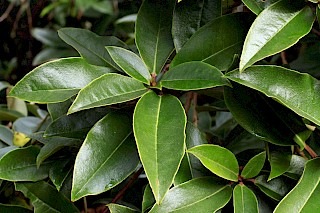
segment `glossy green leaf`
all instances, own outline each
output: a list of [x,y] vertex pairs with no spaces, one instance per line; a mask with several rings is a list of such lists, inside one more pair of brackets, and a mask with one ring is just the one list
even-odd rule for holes
[[58,191],[60,191],[61,188],[66,181],[69,176],[72,175],[73,170],[73,166],[74,162],[73,159],[68,158],[66,159],[57,160],[57,163],[53,165],[50,169],[49,173],[49,177],[52,182],[55,186]]
[[105,37],[99,36],[89,30],[77,28],[63,28],[58,31],[58,35],[59,33],[60,38],[70,45],[75,48],[86,61],[91,64],[101,66],[107,66],[117,68],[116,64],[113,61],[104,46],[114,46],[127,47],[127,45],[117,38],[112,36]]
[[276,100],[286,106],[299,115],[308,119],[320,126],[320,112],[319,108],[309,106],[316,106],[320,105],[320,84],[318,80],[306,74],[302,74],[298,72],[281,67],[275,66],[253,66],[240,74],[238,70],[225,74],[229,79],[236,82],[259,91]]
[[121,205],[113,203],[108,204],[107,206],[109,209],[111,213],[132,213],[139,212],[138,210],[130,208],[126,206]]
[[281,0],[261,12],[252,25],[249,31],[244,44],[239,66],[241,71],[242,71],[256,62],[262,59],[280,52],[288,48],[298,42],[298,40],[307,34],[311,30],[314,20],[314,14],[312,10],[308,5],[303,8],[300,1],[293,2],[289,0]]
[[298,180],[302,174],[305,167],[305,165],[307,161],[306,159],[300,156],[296,155],[292,155],[291,162],[289,167],[284,175],[285,175],[296,180]]
[[215,212],[221,208],[226,205],[231,198],[232,194],[232,190],[230,186],[221,184],[217,182],[214,178],[208,177],[204,177],[191,180],[187,182],[172,188],[165,197],[163,201],[160,205],[155,204],[149,213],[161,213],[165,212],[186,213],[192,213],[201,211],[202,212]]
[[44,179],[48,177],[49,165],[43,164],[38,170],[36,164],[36,159],[38,154],[40,150],[37,146],[30,146],[25,148],[16,149],[10,152],[3,156],[0,160],[0,179],[12,181],[36,181]]
[[266,153],[265,151],[256,155],[248,161],[248,162],[243,169],[241,173],[241,176],[246,179],[251,178],[252,178],[258,175],[262,169],[264,165],[266,157]]
[[87,86],[80,91],[77,97],[69,109],[69,113],[73,113],[81,110],[113,104],[120,103],[135,99],[147,92],[146,87],[140,82],[132,78],[125,76],[117,74],[106,74],[93,81]]
[[282,147],[269,153],[269,163],[270,161],[271,170],[270,174],[268,178],[268,181],[285,173],[288,169],[290,165],[291,158],[292,156],[291,147]]
[[272,181],[267,181],[268,176],[266,175],[259,175],[255,180],[254,184],[259,187],[259,189],[263,192],[268,196],[278,201],[282,199],[291,189],[292,185],[289,180],[291,180],[284,177],[280,177],[270,180]]
[[21,206],[16,205],[0,204],[0,210],[5,213],[7,212],[8,213],[12,212],[17,213],[31,213],[33,212],[29,209],[25,208]]
[[262,0],[264,1],[258,0],[242,0],[243,3],[253,12],[257,15],[263,11],[264,9],[268,7],[272,4],[280,0]]
[[68,110],[72,103],[72,101],[73,100],[69,99],[63,102],[47,104],[47,108],[52,120],[53,121],[54,121],[60,117],[66,115],[67,115]]
[[41,103],[51,103],[64,101],[78,93],[79,90],[84,87],[93,80],[110,71],[108,68],[101,67],[90,65],[80,58],[68,58],[64,59],[61,59],[46,63],[36,68],[25,76],[24,78],[17,83],[15,87],[10,91],[9,96],[16,97],[27,101]]
[[[239,124],[250,133],[266,141],[283,146],[294,145],[294,138],[300,133],[307,129],[300,116],[299,116],[286,107],[256,91],[233,82],[233,88],[226,87],[224,91],[225,101],[229,109]],[[279,75],[273,77],[273,81],[278,80]]]
[[[232,62],[235,54],[240,54],[245,37],[251,23],[252,17],[247,13],[232,13],[234,14],[225,15],[219,18],[213,20],[201,28],[187,41],[183,47],[174,58],[170,65],[171,68],[185,62],[194,61],[203,61],[216,67],[220,70],[224,70],[228,69]],[[232,29],[232,33],[230,33],[230,29]]]
[[319,199],[320,193],[320,189],[319,185],[320,181],[320,159],[319,158],[308,161],[306,164],[306,166],[302,176],[297,185],[287,194],[285,198],[281,200],[281,201],[276,208],[274,212],[277,213],[288,212],[288,211],[296,213],[305,212],[303,213],[312,212],[316,212],[320,211],[320,206],[317,204]]
[[187,181],[192,179],[191,166],[190,162],[189,161],[189,156],[186,155],[188,154],[185,154],[180,164],[179,169],[174,179],[174,184],[175,186],[183,183]]
[[110,110],[106,108],[95,108],[93,109],[85,110],[69,115],[64,115],[60,117],[51,123],[46,129],[44,136],[47,137],[58,136],[71,138],[84,139],[89,131],[95,123],[106,115]]
[[32,204],[34,207],[34,212],[37,213],[49,212],[56,213],[60,213],[79,212],[79,210],[69,201],[52,186],[44,181],[32,183],[23,182],[25,183],[15,183],[16,190],[23,192],[24,195],[30,199]]
[[178,90],[196,90],[208,88],[225,85],[229,85],[229,82],[223,77],[223,73],[213,66],[200,61],[195,61],[191,62],[187,62],[174,67],[167,72],[165,74],[161,80],[161,84],[163,87]]
[[106,47],[108,52],[116,64],[125,72],[132,77],[144,83],[149,84],[151,80],[151,76],[147,68],[141,58],[134,53],[123,48],[117,47],[113,47],[109,46],[111,47]]
[[84,196],[96,194],[106,191],[112,188],[123,181],[126,178],[135,170],[139,162],[139,160],[132,134],[131,120],[126,115],[119,113],[109,113],[94,126],[87,135],[87,137],[79,151],[75,161],[71,200],[77,200]]
[[[0,148],[0,159],[6,154],[11,151],[15,149],[18,149],[18,147],[13,145],[9,146],[6,146],[2,148]],[[0,185],[1,187],[1,183]]]
[[153,195],[152,190],[149,184],[147,184],[144,190],[142,205],[142,211],[143,213],[145,212],[154,205],[156,201],[155,200]]
[[254,213],[258,213],[259,211],[258,205],[258,201],[254,193],[247,187],[243,184],[239,184],[234,188],[233,193],[233,199],[234,213],[248,213],[246,212]]
[[11,130],[5,126],[4,125],[0,125],[0,140],[7,144],[8,145],[13,145],[13,134],[12,130]]
[[187,151],[188,152],[196,156],[202,163],[202,164],[215,174],[225,179],[237,182],[238,181],[239,167],[237,160],[233,153],[225,148],[221,147],[217,145],[207,144],[198,146],[192,148]]
[[221,16],[222,14],[221,0],[216,1],[208,0],[185,0],[178,3],[175,7],[173,17],[173,25],[172,29],[173,39],[176,51],[178,52],[182,47],[196,31],[210,21]]
[[154,195],[157,202],[159,204],[171,186],[185,152],[185,140],[186,116],[183,108],[179,100],[175,97],[171,95],[167,95],[159,96],[151,90],[143,96],[139,101],[136,106],[134,114],[133,127],[140,158]]
[[136,41],[137,47],[142,58],[148,68],[150,73],[159,73],[166,62],[168,58],[172,52],[174,48],[173,40],[171,33],[173,12],[175,1],[169,0],[145,0],[142,4],[138,13],[136,24],[136,37]]

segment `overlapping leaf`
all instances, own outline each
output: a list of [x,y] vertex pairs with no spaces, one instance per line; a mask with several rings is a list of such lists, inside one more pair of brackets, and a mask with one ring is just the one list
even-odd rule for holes
[[242,0],[245,5],[253,12],[257,15],[272,4],[280,0],[262,0],[264,1],[258,0]]
[[311,8],[308,6],[303,7],[303,1],[281,0],[261,12],[252,25],[248,33],[244,44],[239,66],[241,71],[258,61],[266,57],[273,55],[282,51],[297,43],[299,39],[306,35],[310,31],[315,18],[314,14]]
[[256,176],[259,174],[264,165],[266,157],[266,152],[261,152],[250,159],[248,163],[246,164],[241,173],[241,176],[246,179],[255,177]]
[[111,213],[130,213],[141,212],[136,209],[130,208],[126,206],[121,205],[112,203],[111,203],[107,205]]
[[36,68],[19,81],[14,88],[10,91],[9,96],[13,96],[27,101],[41,103],[51,103],[64,101],[78,93],[79,90],[84,87],[93,80],[110,71],[108,68],[94,66],[87,63],[82,58],[68,58],[64,59],[61,59],[46,63]]
[[268,178],[268,181],[285,173],[288,169],[289,168],[292,156],[291,147],[281,147],[276,150],[270,152],[269,155],[269,160],[271,168],[271,170],[270,174]]
[[234,213],[248,213],[246,212],[254,213],[258,213],[259,211],[258,205],[258,201],[255,195],[249,188],[242,184],[239,184],[234,188],[233,193],[233,197]]
[[157,203],[161,203],[162,199],[169,189],[177,172],[185,150],[185,140],[186,116],[183,108],[180,102],[176,97],[169,95],[159,96],[152,91],[150,91],[141,98],[136,106],[134,114],[134,133],[141,161],[144,168]]

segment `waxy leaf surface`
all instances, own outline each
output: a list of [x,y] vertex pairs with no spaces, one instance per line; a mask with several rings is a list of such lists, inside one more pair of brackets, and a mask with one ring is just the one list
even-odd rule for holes
[[175,1],[169,0],[145,0],[142,4],[138,13],[136,24],[136,41],[137,47],[142,58],[148,68],[150,73],[159,73],[166,62],[168,58],[172,52],[174,48],[173,40],[171,35],[172,21],[173,12]]
[[121,182],[133,172],[139,163],[139,158],[137,153],[132,132],[131,119],[126,115],[118,113],[110,113],[102,119],[91,129],[86,138],[78,153],[75,163],[71,198],[73,200],[77,200],[84,196],[98,194],[112,188]]
[[301,7],[300,1],[280,0],[260,13],[252,25],[248,33],[244,44],[240,62],[240,71],[242,71],[256,62],[266,57],[273,55],[282,51],[297,43],[299,39],[306,35],[311,30],[315,17],[312,10],[309,6]]
[[150,91],[143,96],[136,105],[133,124],[136,141],[141,161],[148,179],[157,203],[159,204],[171,186],[185,152],[185,140],[186,116],[183,108],[180,102],[176,97],[169,95],[158,96],[154,91]]
[[202,164],[215,174],[225,179],[237,182],[238,181],[239,167],[237,160],[233,153],[225,148],[221,147],[217,145],[206,144],[204,145],[197,146],[192,148],[187,151],[188,152],[196,156],[202,163]]
[[250,161],[246,164],[241,173],[241,176],[246,179],[255,177],[256,176],[259,174],[264,165],[266,157],[266,152],[261,152],[249,160]]
[[259,91],[283,104],[299,115],[319,125],[320,125],[320,110],[318,106],[320,105],[320,82],[316,79],[307,74],[303,74],[286,68],[275,66],[253,66],[241,73],[237,70],[227,73],[226,76],[231,80],[241,84]]
[[257,15],[272,4],[280,0],[262,0],[264,1],[258,0],[242,0],[243,3],[253,12]]
[[268,178],[268,181],[285,173],[288,169],[289,168],[292,156],[291,147],[281,147],[276,150],[270,152],[269,155],[269,160],[271,168],[271,170],[270,174]]
[[69,109],[69,113],[73,113],[81,110],[108,105],[111,105],[116,103],[120,103],[135,99],[147,92],[146,87],[139,81],[129,77],[118,74],[109,73],[102,76],[93,81],[88,85],[80,91],[77,97]]
[[132,77],[144,83],[149,84],[151,80],[151,76],[147,68],[141,58],[134,53],[130,51],[123,48],[117,47],[106,47],[110,55],[116,64],[125,72]]
[[36,68],[25,76],[24,78],[17,83],[15,87],[10,91],[9,95],[28,101],[40,103],[51,103],[64,101],[78,93],[79,90],[84,87],[93,80],[110,71],[108,68],[95,66],[89,64],[80,58],[65,58],[46,63]]
[[255,195],[249,188],[242,184],[239,184],[234,188],[233,193],[233,197],[234,213],[258,213],[259,211],[258,205],[258,201]]
[[224,185],[219,183],[213,178],[207,177],[193,179],[187,182],[174,187],[168,192],[163,201],[160,205],[155,204],[149,213],[161,213],[165,212],[186,213],[192,213],[201,211],[202,212],[215,212],[221,208],[226,205],[231,198],[232,194],[232,188],[228,185]]
[[187,62],[174,67],[167,72],[166,73],[161,80],[161,84],[163,87],[178,90],[196,90],[208,88],[225,85],[229,85],[229,82],[223,76],[222,72],[213,66],[209,64],[199,61],[194,61],[192,62]]
[[107,205],[111,213],[130,213],[141,212],[136,209],[133,209],[126,206],[121,205],[113,203],[111,203]]

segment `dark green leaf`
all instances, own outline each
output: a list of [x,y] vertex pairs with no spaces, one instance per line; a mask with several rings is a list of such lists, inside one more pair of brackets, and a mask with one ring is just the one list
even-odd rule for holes
[[172,188],[165,197],[163,201],[160,205],[155,204],[149,213],[161,213],[165,212],[186,213],[202,212],[215,212],[221,208],[226,205],[231,198],[232,194],[232,190],[229,185],[225,185],[218,183],[214,178],[208,177],[204,177],[191,180],[187,182]]
[[0,107],[0,121],[14,121],[19,118],[22,117],[24,117],[24,115],[18,112],[13,110],[9,110],[6,108],[4,108]]
[[57,59],[69,57],[76,57],[80,55],[74,50],[72,49],[61,49],[49,47],[47,47],[40,51],[34,58],[32,62],[33,67],[34,66],[39,65],[43,63]]
[[298,180],[302,174],[305,167],[305,165],[307,161],[306,159],[300,156],[296,155],[292,155],[291,162],[289,167],[284,175],[285,175],[291,178]]
[[[171,64],[171,68],[185,62],[192,61],[202,61],[210,64],[216,67],[221,70],[225,70],[228,69],[232,62],[235,54],[240,54],[247,30],[251,23],[252,17],[246,13],[232,13],[234,14],[225,15],[219,18],[213,20],[201,28],[187,41],[183,47],[174,58]],[[232,29],[232,33],[230,33],[230,29]]]
[[173,41],[171,33],[173,12],[175,1],[171,0],[145,0],[142,4],[139,11],[137,18],[136,25],[136,43],[141,56],[143,60],[148,68],[150,73],[159,73],[166,62],[168,58],[172,52],[174,48]]
[[52,186],[47,183],[43,181],[32,183],[24,183],[15,183],[16,186],[16,190],[23,192],[24,195],[30,199],[32,204],[34,207],[34,212],[37,213],[49,212],[56,213],[68,213],[79,212],[79,210],[69,201]]
[[67,47],[67,46],[59,37],[56,31],[55,30],[51,30],[47,28],[33,28],[31,32],[32,36],[43,43],[44,44],[48,46],[55,47]]
[[292,156],[291,147],[279,147],[278,149],[270,152],[269,156],[269,160],[271,168],[271,170],[270,174],[268,178],[268,181],[285,173],[289,167],[290,165],[291,158]]
[[[18,148],[19,147],[15,146],[11,145],[13,146],[8,146],[1,148],[0,149],[0,159],[6,154],[11,151]],[[0,185],[1,187],[1,183]]]
[[242,0],[245,5],[253,12],[257,15],[272,4],[280,0]]
[[202,163],[202,164],[215,174],[225,179],[237,182],[238,181],[239,167],[238,163],[236,158],[232,152],[224,148],[217,145],[207,144],[198,146],[192,148],[187,151],[188,152],[196,156]]
[[174,11],[173,18],[173,26],[172,30],[173,38],[177,53],[182,47],[197,30],[204,25],[210,21],[221,16],[222,14],[221,0],[216,1],[208,0],[184,0],[176,4]]
[[64,101],[77,94],[80,89],[84,87],[93,80],[110,71],[110,69],[87,64],[82,58],[67,58],[65,59],[61,59],[46,63],[36,68],[25,76],[24,78],[17,83],[15,87],[10,91],[9,95],[15,97],[32,102],[45,103],[51,103]]
[[113,61],[104,46],[114,46],[127,47],[127,45],[117,38],[112,36],[105,37],[99,36],[92,32],[85,29],[69,28],[63,28],[58,31],[60,38],[70,45],[75,48],[86,61],[91,64],[101,66],[107,66],[117,68],[116,64]]
[[68,110],[72,103],[71,99],[69,99],[63,102],[47,104],[47,108],[52,120],[53,121],[54,121],[60,117],[67,114]]
[[242,71],[256,62],[262,59],[280,52],[288,48],[298,42],[298,40],[307,34],[311,29],[315,18],[312,10],[309,6],[301,7],[301,1],[281,0],[261,12],[252,25],[249,31],[244,44],[239,66],[241,71]]
[[266,152],[262,152],[256,155],[252,158],[249,161],[245,166],[241,173],[241,176],[246,179],[255,177],[256,176],[259,174],[264,165],[266,157]]
[[134,114],[133,127],[140,158],[144,168],[155,198],[158,204],[160,203],[172,184],[180,164],[185,152],[185,140],[186,116],[183,108],[180,102],[176,97],[169,95],[158,96],[154,91],[150,91],[143,96],[139,101],[136,106]]
[[155,200],[153,195],[152,190],[149,184],[147,184],[144,190],[142,205],[142,213],[146,212],[146,211],[154,205],[156,201]]
[[234,213],[257,213],[259,212],[258,205],[258,201],[255,195],[249,188],[242,184],[239,184],[234,188],[233,193],[233,197]]
[[100,77],[92,82],[87,86],[80,91],[76,99],[73,103],[69,110],[69,113],[73,113],[82,110],[97,107],[108,105],[111,105],[116,103],[120,103],[135,99],[147,92],[146,87],[141,82],[129,77],[117,74],[106,74]]
[[62,186],[70,175],[72,175],[73,169],[73,165],[74,161],[69,158],[70,159],[64,159],[58,160],[56,164],[53,165],[50,169],[49,173],[49,177],[52,182],[55,186],[59,192]]
[[131,120],[126,115],[118,113],[109,113],[94,126],[90,131],[77,156],[74,169],[74,173],[72,191],[72,200],[77,200],[84,196],[101,193],[110,189],[120,183],[132,173],[136,168],[139,162],[138,154],[137,153],[132,132]]
[[6,213],[31,213],[33,212],[29,209],[27,209],[21,206],[14,205],[0,204],[0,208],[1,212]]
[[178,90],[196,90],[214,87],[225,85],[230,85],[226,78],[223,78],[223,74],[216,68],[210,65],[200,61],[194,61],[192,62],[187,62],[174,67],[167,72],[166,73],[161,80],[161,84],[163,87]]

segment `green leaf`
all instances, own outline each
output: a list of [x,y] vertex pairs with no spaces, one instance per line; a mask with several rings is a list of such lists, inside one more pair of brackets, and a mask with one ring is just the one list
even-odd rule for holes
[[54,121],[60,117],[66,115],[72,103],[72,101],[73,100],[69,99],[63,102],[47,104],[47,108],[52,120],[53,121]]
[[191,62],[187,62],[174,67],[167,72],[165,74],[161,80],[161,84],[163,87],[178,90],[196,90],[208,88],[225,85],[230,85],[227,79],[223,78],[224,75],[215,67],[200,61],[193,61]]
[[10,84],[9,83],[4,81],[0,81],[0,91],[9,87],[10,87]]
[[35,66],[39,65],[43,63],[57,59],[71,57],[77,57],[80,55],[73,49],[65,49],[50,47],[45,47],[35,56],[32,62],[32,65]]
[[138,210],[130,208],[126,206],[121,205],[113,203],[108,204],[107,206],[109,209],[111,213],[130,213],[139,212]]
[[45,103],[51,103],[64,101],[77,94],[79,90],[98,77],[110,71],[108,68],[94,66],[87,64],[82,58],[67,58],[65,59],[61,59],[46,63],[36,68],[25,76],[24,78],[17,83],[15,87],[10,91],[9,96],[16,97],[30,102]]
[[264,1],[258,0],[242,0],[243,3],[253,12],[257,15],[263,11],[264,9],[268,7],[272,4],[280,0],[262,0]]
[[298,180],[302,174],[305,167],[305,165],[307,161],[306,159],[300,156],[296,155],[292,155],[291,162],[289,167],[284,175],[285,175],[296,180]]
[[148,68],[150,73],[159,73],[166,62],[168,58],[172,52],[174,48],[173,41],[171,33],[173,12],[175,1],[171,0],[145,0],[142,4],[138,13],[136,23],[136,41],[137,47],[142,58]]
[[13,124],[13,130],[16,132],[23,133],[27,135],[29,135],[38,130],[40,125],[42,121],[40,118],[31,116],[27,116],[29,117],[23,117],[16,120]]
[[270,174],[268,178],[268,181],[283,174],[288,170],[292,156],[291,147],[278,147],[278,149],[270,152],[269,156],[269,160],[271,168],[271,170]]
[[142,205],[142,211],[143,213],[145,212],[154,205],[156,201],[155,200],[153,195],[152,190],[149,184],[147,184],[144,190]]
[[221,16],[222,14],[221,0],[216,1],[198,0],[185,0],[178,3],[175,7],[173,17],[173,24],[172,31],[174,43],[177,53],[182,47],[197,30],[204,25],[210,21]]
[[22,117],[24,117],[24,115],[18,112],[13,110],[9,110],[6,108],[4,108],[0,107],[0,121],[14,121],[19,118]]
[[320,206],[317,204],[319,199],[320,193],[320,189],[319,185],[320,179],[320,160],[319,158],[310,160],[306,163],[306,166],[302,176],[297,185],[287,194],[285,198],[281,200],[281,201],[276,208],[274,212],[276,213],[289,212],[287,211],[294,212],[316,212],[320,211]]
[[62,159],[58,161],[57,162],[57,163],[52,166],[49,172],[49,177],[52,182],[55,186],[59,192],[63,185],[67,180],[67,178],[71,175],[72,175],[73,170],[73,166],[74,162],[73,159],[68,158],[66,159]]
[[13,133],[10,129],[3,125],[0,125],[0,140],[2,141],[8,145],[13,145]]
[[39,168],[37,169],[36,163],[36,159],[38,154],[40,150],[37,146],[30,146],[25,148],[16,149],[10,152],[3,156],[0,160],[0,179],[12,181],[36,181],[44,179],[48,176],[49,166],[44,164]]
[[[7,146],[3,148],[0,148],[0,159],[6,154],[11,151],[15,149],[19,149],[18,148],[17,146],[10,145],[12,146]],[[0,185],[1,187],[1,183]]]
[[225,148],[221,147],[217,145],[207,144],[198,146],[192,148],[187,151],[188,152],[196,156],[202,163],[202,164],[215,174],[225,179],[237,182],[238,181],[239,167],[237,160],[233,153]]
[[[203,61],[216,67],[220,70],[226,70],[231,65],[235,54],[240,54],[247,31],[250,26],[252,18],[248,13],[232,13],[234,14],[225,15],[219,18],[213,20],[198,30],[185,44],[174,58],[170,65],[171,68],[185,62],[194,61]],[[230,33],[230,29],[232,29],[232,33]]]
[[134,114],[133,127],[140,158],[154,195],[157,202],[159,204],[171,186],[185,152],[185,140],[186,116],[183,108],[179,100],[175,97],[171,95],[167,95],[159,96],[151,90],[143,96],[137,103]]
[[116,65],[113,61],[104,46],[114,46],[127,47],[127,45],[117,38],[113,36],[104,37],[96,35],[96,34],[90,31],[85,29],[69,28],[63,28],[57,31],[61,39],[62,39],[67,43],[76,49],[80,54],[88,63],[99,66],[107,66],[118,69]]
[[44,134],[45,137],[59,136],[64,137],[82,139],[84,139],[89,131],[95,123],[106,115],[110,110],[106,108],[96,108],[92,109],[86,110],[71,114],[72,115],[64,115],[60,117],[51,123],[47,128]]
[[256,62],[262,59],[280,52],[288,48],[298,42],[299,39],[308,34],[312,27],[315,17],[312,9],[308,6],[302,7],[299,1],[293,2],[289,0],[281,0],[261,12],[252,25],[248,33],[244,44],[239,66],[241,71],[242,71]]
[[108,190],[120,183],[132,173],[136,168],[138,166],[139,160],[132,134],[131,120],[126,115],[119,113],[110,113],[102,119],[91,129],[78,153],[75,164],[74,169],[72,192],[71,196],[72,200],[77,200],[84,196],[98,194]]
[[93,81],[87,86],[80,91],[77,97],[71,106],[68,113],[73,113],[82,110],[97,107],[108,105],[111,105],[116,103],[120,103],[135,99],[147,92],[146,87],[140,82],[132,78],[117,74],[110,73],[112,74],[106,74],[100,77]]
[[278,177],[269,181],[267,181],[268,176],[266,175],[259,175],[255,180],[254,184],[259,187],[259,189],[263,192],[268,196],[272,198],[277,201],[281,200],[291,189],[292,185],[290,181],[288,180],[291,180],[284,177]]
[[10,212],[19,213],[31,213],[33,212],[29,209],[25,208],[21,206],[14,205],[0,204],[0,210],[5,213],[5,212],[10,213]]
[[18,112],[19,112],[25,116],[29,115],[28,114],[27,106],[25,102],[22,100],[17,98],[11,97],[7,97],[7,106],[9,110],[14,110]]
[[286,68],[275,66],[253,66],[240,74],[238,70],[225,74],[229,79],[236,82],[259,91],[270,97],[275,99],[299,115],[310,120],[320,126],[320,109],[317,107],[312,107],[320,105],[320,84],[318,80],[309,75],[300,73]]
[[[286,107],[256,91],[233,82],[233,88],[226,87],[224,91],[225,101],[230,111],[239,124],[250,133],[264,140],[274,144],[283,146],[294,145],[294,138],[301,132],[308,130],[302,121],[301,117],[296,114]],[[273,81],[280,76],[273,76]]]
[[248,212],[253,213],[258,213],[259,211],[258,205],[258,201],[255,195],[249,188],[242,184],[239,184],[234,188],[233,193],[233,197],[234,213],[244,213]]
[[215,212],[225,206],[231,198],[232,194],[232,190],[230,186],[221,184],[217,182],[214,178],[210,177],[204,177],[191,180],[187,182],[172,188],[165,197],[163,201],[160,205],[155,204],[149,213],[161,213],[165,212],[186,213],[200,212]]
[[246,179],[251,178],[252,178],[258,175],[262,169],[264,165],[266,157],[266,153],[265,151],[256,155],[248,161],[248,162],[243,169],[241,173],[241,176]]
[[51,30],[47,28],[37,28],[37,27],[32,29],[31,33],[33,37],[45,45],[52,47],[58,47],[63,48],[67,47],[67,43],[66,45],[59,37],[56,31],[57,30]]
[[30,199],[32,204],[34,207],[34,212],[37,213],[50,212],[55,213],[59,213],[80,212],[76,207],[61,194],[52,186],[44,181],[39,182],[31,183],[24,182],[26,183],[15,183],[16,190],[23,192],[24,195]]
[[123,48],[117,47],[113,47],[109,46],[111,47],[106,47],[107,50],[114,61],[120,68],[130,76],[144,83],[149,84],[151,80],[151,76],[147,68],[142,60],[134,53]]

